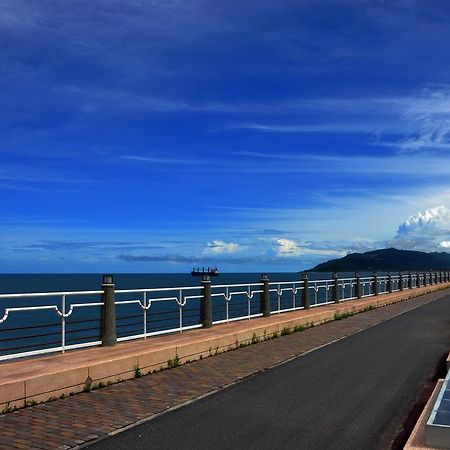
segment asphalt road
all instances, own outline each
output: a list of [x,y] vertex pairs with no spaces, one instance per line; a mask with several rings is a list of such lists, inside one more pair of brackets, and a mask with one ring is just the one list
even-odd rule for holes
[[332,449],[388,449],[427,381],[431,378],[438,362],[450,348],[450,296],[441,299],[392,319],[245,380],[206,398],[160,416],[155,419],[92,445],[90,450],[113,449],[274,449],[286,448],[327,450]]

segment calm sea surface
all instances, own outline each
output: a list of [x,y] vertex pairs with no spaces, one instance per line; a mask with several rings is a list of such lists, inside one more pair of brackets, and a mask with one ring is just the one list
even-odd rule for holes
[[[12,311],[4,322],[0,324],[0,356],[10,354],[61,346],[61,319],[54,309],[27,311]],[[0,293],[18,293],[101,290],[102,274],[5,274],[0,276]],[[166,301],[154,301],[146,312],[137,304],[117,305],[117,326],[118,338],[144,333],[144,320],[149,333],[176,328],[180,326],[180,308],[175,299]],[[100,308],[96,306],[76,307],[66,321],[66,345],[77,344],[100,340]],[[114,274],[115,289],[133,289],[196,286],[200,286],[200,279],[189,274],[163,274]],[[228,305],[223,296],[213,297],[213,320],[222,320],[226,318],[226,307],[230,318],[260,313],[259,293],[249,302],[245,293],[233,295]],[[40,298],[0,299],[0,320],[7,308],[53,305],[62,311],[62,296],[55,296]],[[212,285],[250,283],[260,282],[261,273],[226,273],[212,279]],[[301,294],[293,295],[292,291],[287,291],[279,298],[274,291],[271,295],[271,310],[283,309],[301,305]],[[192,298],[182,309],[182,327],[199,324],[200,301]],[[66,313],[73,303],[93,303],[101,301],[98,295],[66,297]],[[269,281],[297,281],[301,279],[301,273],[269,273]],[[312,304],[325,302],[327,293],[324,288],[316,292],[310,290],[310,300]],[[143,300],[143,294],[116,294],[116,301],[127,300]],[[179,296],[179,292],[175,290],[170,292],[149,293],[148,299]],[[331,273],[308,273],[309,280],[330,279]],[[192,291],[185,291],[183,295],[200,295],[200,289]],[[353,273],[339,273],[340,277],[353,277]],[[231,289],[232,292],[246,291],[245,287]],[[212,292],[225,292],[218,288]]]

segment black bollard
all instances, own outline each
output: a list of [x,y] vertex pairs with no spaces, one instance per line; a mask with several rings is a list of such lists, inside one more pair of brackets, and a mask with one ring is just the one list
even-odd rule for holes
[[334,286],[333,291],[333,295],[334,303],[339,303],[340,299],[339,290],[339,282],[338,275],[337,273],[333,273]]
[[261,294],[261,311],[263,315],[263,317],[270,317],[270,300],[269,283],[269,279],[267,274],[261,274],[262,291]]
[[103,278],[102,288],[103,292],[102,296],[101,319],[101,334],[102,346],[113,346],[117,343],[116,324],[115,297],[115,287],[112,275],[104,275]]
[[211,289],[211,281],[209,275],[205,273],[202,276],[202,284],[203,296],[201,304],[201,322],[204,328],[212,328],[212,312]]
[[308,277],[306,272],[305,271],[302,275],[303,287],[303,305],[304,309],[308,309],[310,308],[309,297],[309,284]]
[[359,273],[355,273],[356,282],[355,291],[355,297],[359,299],[363,298],[362,297],[361,282]]

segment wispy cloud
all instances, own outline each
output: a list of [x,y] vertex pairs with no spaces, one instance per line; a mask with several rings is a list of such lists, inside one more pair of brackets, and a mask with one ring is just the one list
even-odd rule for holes
[[282,265],[284,262],[278,258],[273,257],[254,255],[256,256],[243,256],[239,257],[231,256],[220,257],[206,256],[186,256],[174,254],[154,255],[144,255],[123,254],[118,255],[118,259],[131,263],[159,262],[183,264],[216,265],[224,264],[237,265],[259,264]]
[[301,151],[281,152],[249,151],[231,151],[214,152],[218,157],[192,155],[188,158],[180,158],[168,156],[150,155],[119,155],[119,159],[154,164],[167,165],[168,170],[173,170],[175,166],[190,166],[190,174],[209,172],[222,174],[225,172],[253,174],[263,173],[282,174],[309,173],[326,174],[336,173],[389,175],[393,174],[404,175],[419,175],[424,178],[429,174],[450,174],[450,167],[448,155],[437,155],[417,154],[411,155],[399,154],[376,156],[364,155],[349,155],[345,153],[337,154],[309,153],[304,149]]
[[250,123],[238,124],[232,127],[234,128],[261,132],[274,133],[346,133],[374,133],[380,130],[380,128],[386,130],[386,124],[378,125],[372,121],[368,121],[360,123],[352,121],[347,122],[324,123],[310,124],[272,124]]
[[381,144],[401,150],[410,152],[427,150],[442,151],[446,151],[450,150],[450,85],[443,84],[439,85],[431,85],[423,89],[406,104],[403,111],[403,116],[404,120],[414,126],[414,130],[402,139],[395,141],[380,142]]
[[[249,268],[256,267],[267,269],[271,267],[277,268],[277,271],[286,266],[286,258],[282,258],[268,255],[244,256],[233,256],[219,257],[206,256],[202,257],[192,256],[186,256],[174,254],[156,255],[144,255],[122,254],[117,257],[118,260],[123,261],[131,265],[144,263],[161,263],[174,264],[182,266],[189,265],[209,266],[214,265],[221,268],[229,266],[233,268],[232,270],[249,270]],[[289,263],[298,270],[303,267],[306,268],[321,262],[320,257],[307,255],[289,258]]]
[[162,249],[166,247],[158,245],[152,245],[140,242],[102,241],[83,241],[79,240],[75,241],[61,240],[45,240],[29,244],[13,245],[9,248],[16,251],[22,251],[35,252],[40,250],[45,251],[52,251],[57,252],[67,250],[92,250],[101,251],[123,249],[127,249],[131,250],[138,249],[138,250],[145,249]]
[[155,156],[139,155],[121,155],[120,158],[127,160],[140,162],[157,163],[165,164],[188,165],[199,164],[195,159],[187,159],[171,158]]

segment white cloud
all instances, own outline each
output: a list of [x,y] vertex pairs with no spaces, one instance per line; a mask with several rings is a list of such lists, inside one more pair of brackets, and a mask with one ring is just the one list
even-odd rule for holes
[[[327,113],[327,122],[320,121],[304,122],[278,122],[250,123],[246,122],[232,125],[230,128],[246,129],[258,132],[287,133],[358,133],[379,135],[388,134],[403,137],[388,141],[377,138],[374,144],[394,148],[401,151],[417,152],[421,153],[425,150],[442,151],[450,151],[450,84],[430,85],[421,90],[402,97],[397,96],[373,97],[347,97],[304,99],[294,99],[288,102],[265,104],[265,111],[284,113],[305,112],[309,111]],[[340,112],[339,116],[335,115],[336,110]]]
[[416,151],[427,150],[450,150],[450,85],[440,84],[442,85],[432,86],[422,90],[417,96],[411,98],[405,107],[403,114],[404,120],[414,126],[415,132],[404,139],[393,144],[393,146],[403,150]]
[[294,241],[287,239],[277,239],[276,242],[277,244],[277,248],[278,256],[283,257],[287,257],[298,256],[302,253],[301,249]]
[[450,209],[442,205],[436,207],[427,209],[423,213],[419,212],[415,215],[411,216],[399,226],[397,233],[397,237],[417,235],[421,236],[440,235],[445,234],[450,232]]
[[231,242],[228,243],[221,240],[214,240],[212,241],[207,243],[205,249],[204,248],[204,253],[210,254],[214,254],[233,253],[239,250],[240,246],[238,244]]
[[450,249],[450,209],[443,205],[429,208],[423,211],[411,216],[398,227],[397,233],[394,239],[385,243],[386,246],[393,246],[397,248],[425,251],[436,251],[444,249]]
[[282,238],[274,239],[276,245],[275,248],[278,257],[295,257],[307,255],[326,255],[343,256],[347,253],[340,251],[328,249],[323,249],[311,248],[309,243],[305,243],[301,245],[290,239]]

